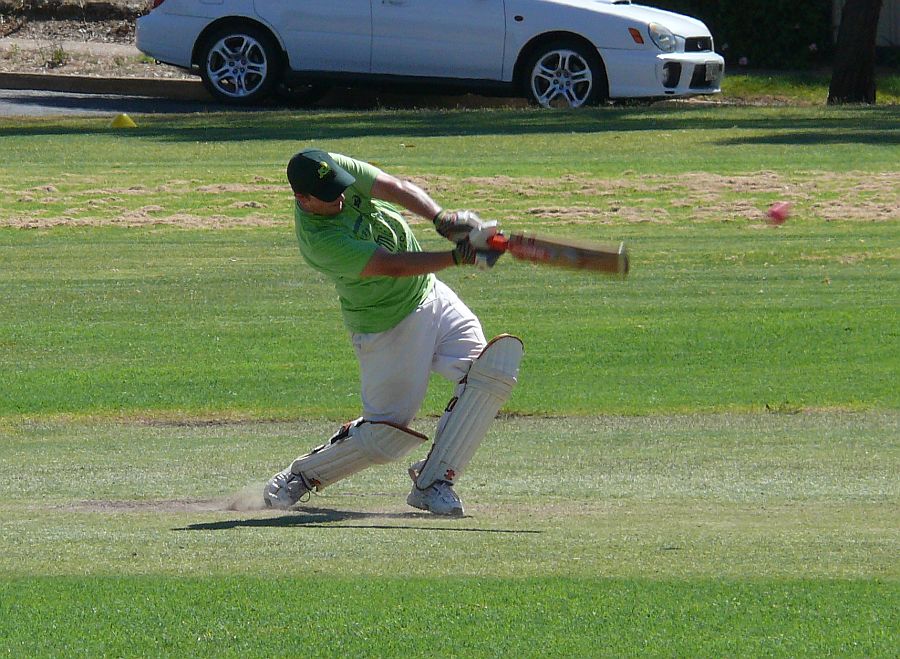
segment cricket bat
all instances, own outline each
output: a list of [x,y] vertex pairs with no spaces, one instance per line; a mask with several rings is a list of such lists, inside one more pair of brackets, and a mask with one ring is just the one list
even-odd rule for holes
[[591,270],[611,274],[616,274],[624,277],[629,272],[629,261],[624,242],[617,245],[578,240],[568,240],[517,232],[512,232],[508,234],[498,233],[487,241],[492,249],[509,253],[517,259],[559,267]]

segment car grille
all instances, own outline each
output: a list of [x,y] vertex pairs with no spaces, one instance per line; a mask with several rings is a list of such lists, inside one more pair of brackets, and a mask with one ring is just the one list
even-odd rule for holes
[[713,50],[713,41],[711,37],[690,37],[685,40],[685,52],[708,52]]

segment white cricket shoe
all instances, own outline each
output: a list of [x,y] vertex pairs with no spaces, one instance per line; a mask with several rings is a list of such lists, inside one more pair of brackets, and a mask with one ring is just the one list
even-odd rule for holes
[[429,511],[437,515],[462,517],[464,513],[463,504],[450,483],[443,481],[438,481],[424,490],[420,490],[417,486],[413,485],[406,502],[411,506],[423,510]]
[[432,512],[433,514],[463,517],[464,513],[462,502],[453,489],[453,485],[445,481],[438,481],[425,490],[420,490],[416,485],[419,474],[426,463],[424,459],[412,464],[408,469],[408,474],[413,483],[412,489],[407,498],[407,503],[416,508]]
[[279,509],[289,509],[299,501],[302,496],[311,490],[303,476],[295,474],[288,468],[272,477],[264,487],[263,498],[266,506]]

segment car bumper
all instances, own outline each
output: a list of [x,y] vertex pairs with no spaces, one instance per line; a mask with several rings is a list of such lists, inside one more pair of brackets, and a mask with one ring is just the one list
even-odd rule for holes
[[608,71],[610,98],[673,97],[679,97],[703,94],[713,94],[721,91],[721,84],[724,73],[724,58],[713,52],[689,53],[648,53],[639,57],[634,51],[618,50],[599,50]]
[[210,21],[208,18],[185,16],[179,16],[178,21],[174,21],[162,11],[156,10],[137,19],[135,32],[136,46],[139,51],[161,62],[186,69],[191,68],[193,48],[198,36]]

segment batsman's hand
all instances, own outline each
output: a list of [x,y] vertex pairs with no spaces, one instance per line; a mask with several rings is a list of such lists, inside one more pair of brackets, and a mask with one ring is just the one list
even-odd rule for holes
[[500,257],[504,252],[488,249],[478,249],[468,237],[459,241],[452,253],[454,262],[458,265],[474,265],[478,268],[484,270],[492,268]]
[[476,212],[468,210],[450,211],[441,210],[434,218],[433,222],[438,233],[452,242],[457,243],[467,237],[471,231],[482,228],[486,224],[490,224],[483,222]]
[[490,251],[489,240],[497,234],[499,230],[497,221],[489,221],[487,222],[482,222],[481,226],[471,230],[466,237],[471,245],[477,250],[482,251]]

